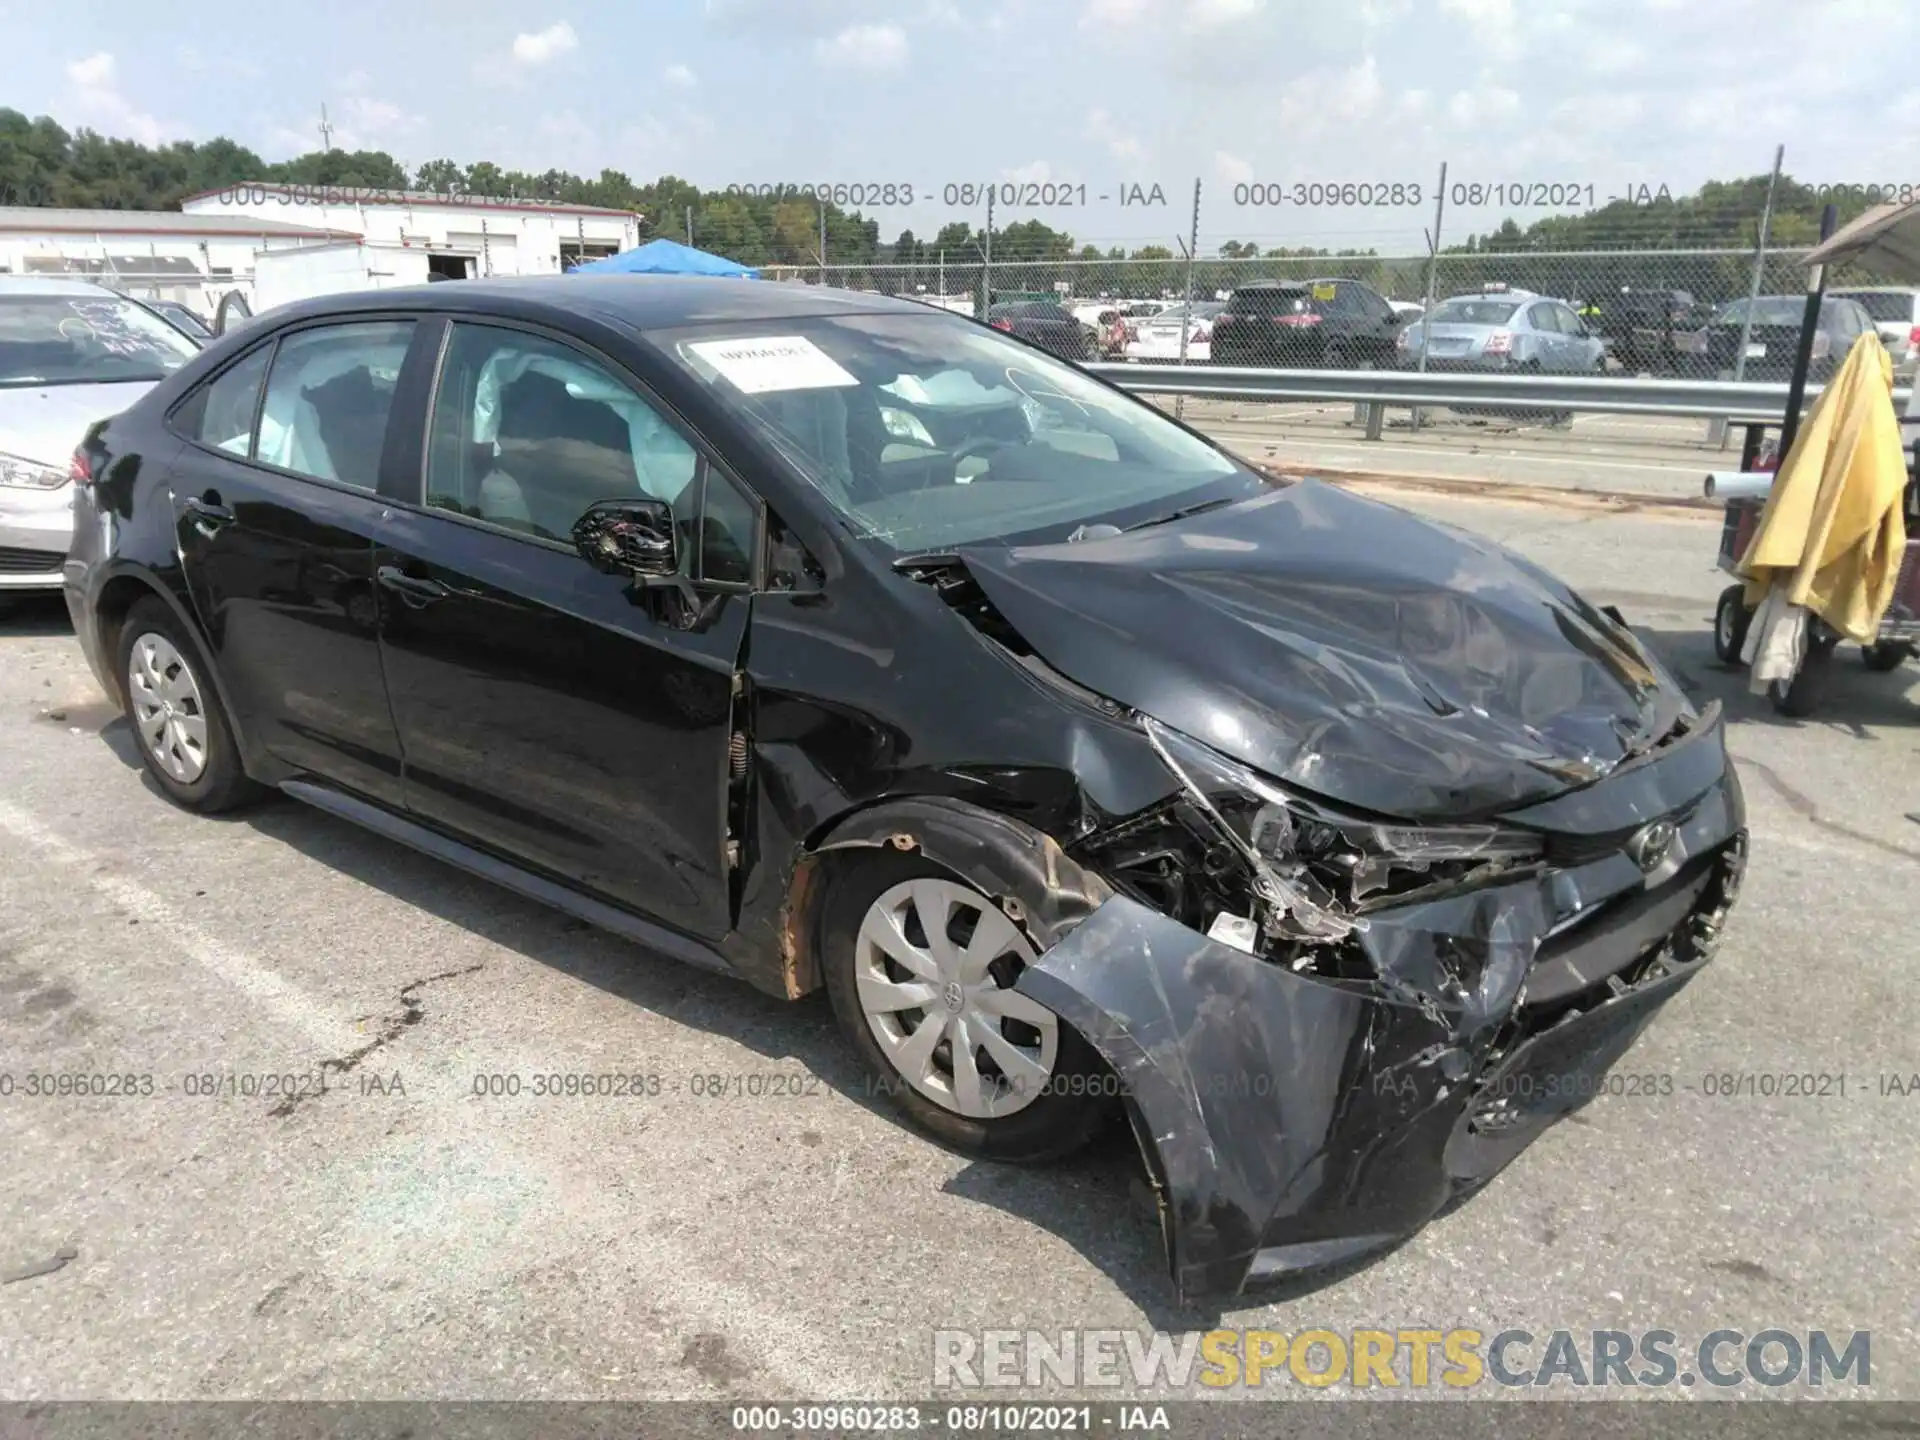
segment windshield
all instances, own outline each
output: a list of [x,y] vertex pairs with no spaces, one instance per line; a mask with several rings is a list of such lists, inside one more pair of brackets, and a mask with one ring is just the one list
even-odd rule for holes
[[140,306],[109,295],[0,295],[0,386],[157,381],[198,353],[192,341],[167,321]]
[[1506,323],[1519,308],[1519,303],[1479,299],[1452,299],[1439,304],[1432,313],[1431,319],[1438,323],[1449,323],[1483,325],[1497,325]]
[[[1754,325],[1800,328],[1805,313],[1806,299],[1801,296],[1761,296],[1753,303]],[[1722,309],[1714,321],[1716,325],[1742,325],[1750,303],[1742,298],[1730,303]],[[1836,316],[1835,302],[1830,297],[1821,304],[1821,324],[1830,323]]]
[[675,363],[707,385],[729,410],[775,446],[859,533],[902,554],[938,550],[986,540],[1061,538],[1084,522],[1136,525],[1197,504],[1258,494],[1268,482],[1148,407],[1058,361],[969,321],[937,315],[870,315],[792,319],[656,332],[649,340]]

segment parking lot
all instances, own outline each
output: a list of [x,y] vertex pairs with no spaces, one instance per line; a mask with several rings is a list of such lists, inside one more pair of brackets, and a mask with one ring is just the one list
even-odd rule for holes
[[[147,783],[126,724],[91,681],[57,602],[0,622],[0,1046],[8,1073],[123,1075],[127,1095],[0,1098],[0,1271],[59,1267],[0,1287],[0,1342],[13,1398],[742,1398],[926,1396],[933,1329],[1430,1327],[1674,1330],[1685,1342],[1717,1328],[1872,1332],[1872,1398],[1920,1398],[1914,1294],[1920,1239],[1920,1059],[1911,900],[1920,870],[1920,666],[1872,676],[1848,654],[1819,719],[1784,722],[1710,654],[1717,514],[1569,498],[1555,504],[1381,490],[1383,496],[1505,541],[1630,617],[1700,700],[1723,700],[1755,837],[1746,889],[1718,959],[1658,1020],[1620,1070],[1672,1078],[1654,1094],[1605,1096],[1553,1132],[1483,1194],[1373,1265],[1219,1314],[1174,1310],[1135,1151],[1120,1132],[1077,1161],[1029,1171],[959,1160],[915,1135],[870,1094],[820,998],[791,1006],[661,959],[288,800],[210,821],[173,809]],[[477,1096],[491,1077],[545,1072],[658,1075],[659,1093],[620,1097]],[[1708,1077],[1844,1075],[1810,1098]],[[314,1075],[327,1060],[327,1091],[284,1097],[253,1077]]]

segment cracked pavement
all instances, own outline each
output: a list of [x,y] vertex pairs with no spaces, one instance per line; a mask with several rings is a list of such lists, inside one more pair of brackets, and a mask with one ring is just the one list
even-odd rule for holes
[[[288,800],[214,821],[173,810],[143,781],[129,732],[96,691],[56,603],[0,625],[0,1071],[152,1077],[153,1094],[0,1098],[0,1392],[8,1398],[925,1398],[933,1328],[1202,1327],[1217,1317],[1173,1310],[1130,1144],[1118,1134],[1081,1159],[1032,1171],[962,1161],[914,1135],[874,1098],[819,1000],[791,1006],[659,958]],[[1920,1398],[1913,1297],[1920,1268],[1920,1097],[1875,1094],[1871,1077],[1920,1071],[1912,897],[1920,869],[1920,664],[1873,676],[1847,650],[1819,718],[1783,721],[1711,657],[1718,515],[1674,510],[1597,514],[1541,502],[1376,492],[1506,541],[1629,616],[1697,695],[1724,698],[1755,832],[1751,871],[1719,958],[1656,1022],[1621,1070],[1670,1074],[1694,1092],[1604,1098],[1547,1136],[1488,1190],[1393,1253],[1326,1286],[1229,1310],[1225,1323],[1287,1330],[1430,1324],[1481,1328],[1872,1329],[1874,1398]],[[1696,1087],[1708,1072],[1847,1073],[1848,1098],[1706,1098]],[[626,1077],[624,1095],[532,1095],[536,1075]]]

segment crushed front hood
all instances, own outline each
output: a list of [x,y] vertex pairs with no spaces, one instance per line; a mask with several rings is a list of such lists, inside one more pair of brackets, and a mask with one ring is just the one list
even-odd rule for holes
[[1376,812],[1417,819],[1490,813],[1543,799],[1599,777],[1667,731],[1688,705],[1614,624],[1543,571],[1497,546],[1319,482],[1307,481],[1245,503],[1114,537],[1048,546],[967,548],[960,556],[994,606],[1045,661],[1073,680],[1308,791]]

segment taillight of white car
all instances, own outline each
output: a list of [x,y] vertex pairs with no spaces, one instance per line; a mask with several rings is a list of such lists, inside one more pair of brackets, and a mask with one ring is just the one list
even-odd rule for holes
[[0,486],[13,488],[51,490],[67,484],[71,477],[68,471],[16,456],[0,453]]

